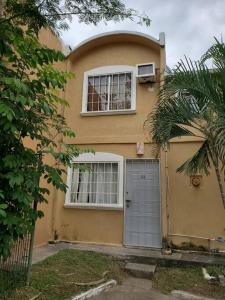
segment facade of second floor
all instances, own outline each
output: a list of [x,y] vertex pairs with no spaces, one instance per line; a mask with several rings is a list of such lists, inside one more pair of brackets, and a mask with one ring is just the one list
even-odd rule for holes
[[107,143],[132,143],[138,141],[145,141],[143,126],[147,116],[152,110],[158,98],[160,83],[165,67],[165,38],[163,33],[161,33],[158,40],[150,36],[135,32],[125,32],[117,31],[96,36],[85,41],[79,45],[67,56],[65,69],[75,74],[74,78],[69,81],[66,87],[64,96],[69,103],[70,107],[65,110],[65,114],[68,124],[76,133],[76,137],[73,143],[83,144],[102,143],[103,141]]

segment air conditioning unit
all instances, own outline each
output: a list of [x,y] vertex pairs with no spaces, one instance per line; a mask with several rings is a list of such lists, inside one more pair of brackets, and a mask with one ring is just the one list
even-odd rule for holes
[[138,64],[137,67],[137,78],[139,83],[152,83],[156,82],[156,78],[155,65],[154,63],[146,63],[142,64]]

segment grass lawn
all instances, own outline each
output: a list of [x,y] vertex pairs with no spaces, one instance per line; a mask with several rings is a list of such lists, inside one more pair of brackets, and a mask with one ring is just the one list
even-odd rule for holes
[[48,300],[52,299],[57,300],[69,299],[74,295],[78,294],[83,291],[85,291],[97,285],[84,285],[86,286],[75,284],[78,283],[88,283],[105,278],[105,281],[109,279],[116,279],[119,283],[122,279],[123,273],[123,263],[116,260],[112,257],[93,252],[82,251],[69,249],[61,251],[57,254],[50,257],[39,263],[34,265],[32,269],[32,281],[30,287],[19,288],[10,292],[3,298],[0,295],[0,299],[4,299],[13,300],[11,299],[24,300],[30,299],[39,294],[38,300]]
[[[217,299],[225,299],[225,287],[222,287],[215,283],[214,284],[210,283],[203,278],[201,266],[183,266],[181,267],[157,267],[153,284],[154,287],[160,290],[164,293],[169,293],[173,290],[182,290],[187,291],[192,293],[210,297]],[[210,275],[220,274],[225,271],[225,266],[206,266],[207,270]]]

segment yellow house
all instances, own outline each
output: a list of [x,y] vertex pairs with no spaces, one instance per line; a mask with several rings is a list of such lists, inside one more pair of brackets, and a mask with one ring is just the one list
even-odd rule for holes
[[[225,250],[225,244],[221,242],[225,236],[225,211],[222,204],[214,172],[208,177],[203,176],[191,177],[176,173],[176,168],[195,151],[202,141],[191,139],[176,139],[172,141],[168,152],[160,151],[156,159],[153,150],[154,146],[144,129],[144,122],[157,101],[161,80],[166,69],[165,50],[165,34],[160,32],[158,39],[142,33],[125,31],[115,31],[95,36],[81,43],[67,56],[63,66],[64,70],[75,73],[75,77],[68,82],[63,95],[71,106],[63,112],[69,125],[76,133],[76,138],[70,142],[78,145],[83,149],[93,149],[95,153],[85,152],[73,160],[73,167],[68,169],[65,179],[68,186],[67,195],[53,189],[50,196],[48,205],[42,205],[46,217],[38,221],[36,232],[36,244],[39,245],[55,239],[63,241],[120,245],[139,247],[162,248],[162,237],[178,245],[184,242],[191,242],[198,245]],[[49,37],[43,33],[41,40],[45,43]],[[54,40],[52,45],[59,48],[63,46]]]

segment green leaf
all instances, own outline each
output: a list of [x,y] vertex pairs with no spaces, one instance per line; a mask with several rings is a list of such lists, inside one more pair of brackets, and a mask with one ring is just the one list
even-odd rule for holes
[[0,190],[0,199],[4,199],[5,198],[4,193],[4,191],[2,190]]
[[0,209],[4,209],[8,208],[8,205],[3,203],[4,204],[0,204]]
[[7,216],[5,211],[1,209],[0,210],[0,217],[5,218]]
[[5,103],[0,103],[0,114],[4,117],[5,117],[10,121],[12,121],[15,116],[15,114],[11,107],[9,106]]
[[5,210],[9,207],[8,206],[7,204],[0,204],[0,220],[2,216],[2,218],[4,218],[8,215],[7,214]]
[[13,187],[16,185],[20,185],[24,182],[24,178],[23,174],[19,173],[11,172],[9,172],[5,177],[9,179],[9,184],[12,188]]
[[31,195],[24,191],[20,189],[16,189],[18,190],[14,190],[12,194],[12,198],[15,200],[16,199],[19,203],[23,203],[27,205],[30,205],[33,201],[33,197]]
[[14,168],[16,168],[18,165],[18,157],[17,157],[14,155],[6,155],[3,159],[3,160],[5,167]]

